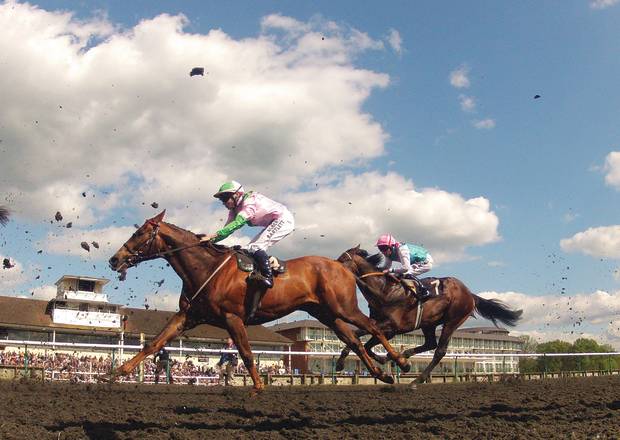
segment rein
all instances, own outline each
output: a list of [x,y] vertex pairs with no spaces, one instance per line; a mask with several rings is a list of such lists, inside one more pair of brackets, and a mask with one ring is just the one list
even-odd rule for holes
[[231,258],[233,254],[226,256],[226,258],[215,270],[194,294],[191,298],[188,298],[190,303],[203,289],[208,283],[219,271]]
[[359,276],[360,280],[361,279],[372,276],[386,275],[382,272],[372,272]]

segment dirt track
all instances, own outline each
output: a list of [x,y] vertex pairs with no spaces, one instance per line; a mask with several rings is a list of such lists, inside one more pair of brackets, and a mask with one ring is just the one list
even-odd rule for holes
[[229,389],[166,385],[84,385],[0,382],[0,439],[193,439],[224,438],[293,438],[297,439],[342,438],[494,438],[620,438],[620,376],[487,384],[423,385],[412,391],[405,386],[311,387],[272,387],[257,398],[249,398],[247,388]]

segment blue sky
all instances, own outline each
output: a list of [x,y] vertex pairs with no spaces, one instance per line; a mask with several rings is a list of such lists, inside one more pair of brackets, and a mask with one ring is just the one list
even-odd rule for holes
[[[383,2],[71,2],[3,3],[0,7],[0,85],[8,94],[0,113],[0,184],[14,220],[0,231],[0,253],[18,264],[14,269],[0,271],[1,294],[49,297],[51,284],[66,273],[114,277],[104,262],[130,234],[133,225],[158,212],[148,205],[156,200],[174,223],[197,232],[212,232],[226,214],[210,197],[223,179],[233,178],[284,202],[295,212],[298,230],[273,251],[287,257],[309,253],[333,256],[358,243],[370,249],[379,233],[391,231],[401,240],[426,244],[439,262],[432,275],[460,277],[473,291],[501,298],[527,312],[519,331],[543,338],[589,336],[620,345],[620,228],[618,204],[620,197],[620,86],[620,4],[614,0],[572,1]],[[160,264],[134,269],[124,284],[113,281],[108,289],[114,302],[170,307],[180,286],[176,276]],[[78,246],[82,240],[101,242],[102,248],[87,253]],[[208,75],[190,78],[186,74],[193,66],[204,66]],[[244,241],[256,231],[243,231],[229,242]],[[49,224],[58,209],[66,220]],[[154,281],[166,280],[156,296]],[[587,318],[583,325],[573,326],[581,315]]]

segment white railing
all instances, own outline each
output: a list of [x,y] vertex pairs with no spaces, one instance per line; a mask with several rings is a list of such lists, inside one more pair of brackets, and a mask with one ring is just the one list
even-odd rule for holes
[[[122,349],[125,350],[141,350],[143,345],[100,344],[63,342],[36,341],[14,340],[8,340],[0,339],[0,346],[4,345],[17,346],[31,346],[51,347],[94,348],[114,350]],[[544,357],[577,356],[611,356],[620,355],[620,352],[570,353],[456,353],[447,353],[443,358],[481,358],[504,357]],[[340,356],[341,352],[318,352],[292,351],[289,346],[289,351],[259,350],[252,350],[254,354],[284,355],[327,356]],[[171,351],[206,353],[213,353],[217,354],[226,353],[238,353],[238,350],[177,347],[166,347],[166,350]],[[432,354],[422,354],[415,357],[432,357]]]

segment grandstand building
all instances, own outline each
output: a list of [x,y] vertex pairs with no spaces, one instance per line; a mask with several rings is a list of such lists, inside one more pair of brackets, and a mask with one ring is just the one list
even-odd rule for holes
[[[459,373],[518,372],[519,364],[517,356],[507,356],[472,357],[467,355],[490,353],[516,354],[522,352],[523,342],[519,338],[510,336],[508,330],[494,327],[459,328],[453,335],[448,348],[448,354],[459,354],[458,359],[446,358],[435,368],[434,372],[453,373],[455,366]],[[294,341],[291,350],[296,351],[327,353],[339,352],[345,347],[330,328],[315,320],[302,320],[272,326],[268,328]],[[292,368],[302,373],[331,373],[335,357],[331,354],[307,356],[299,355],[291,357]],[[390,341],[394,348],[400,351],[422,345],[425,339],[420,329],[406,334],[394,336]],[[409,358],[413,372],[422,371],[430,360],[429,356],[432,351]],[[364,367],[354,354],[347,358],[344,372],[362,372]],[[379,345],[373,349],[378,353],[384,353],[383,348]],[[367,341],[368,337],[362,339]]]
[[[59,353],[71,353],[81,356],[111,356],[118,362],[128,359],[138,351],[99,347],[69,347],[54,343],[68,343],[121,345],[138,345],[156,338],[174,312],[130,308],[111,303],[103,290],[108,280],[100,278],[65,275],[56,282],[57,296],[49,301],[0,296],[0,351],[25,351],[26,345],[3,345],[1,340],[22,341],[45,341],[53,344],[44,347],[28,346],[28,352]],[[180,361],[190,358],[195,364],[213,367],[219,359],[219,353],[199,354],[183,350],[190,348],[202,348],[221,349],[228,336],[227,330],[209,325],[199,325],[167,345],[179,349],[170,351],[171,357]],[[282,351],[288,350],[293,341],[262,326],[248,326],[248,337],[254,350]],[[282,355],[262,355],[259,360],[265,365],[281,362]]]

